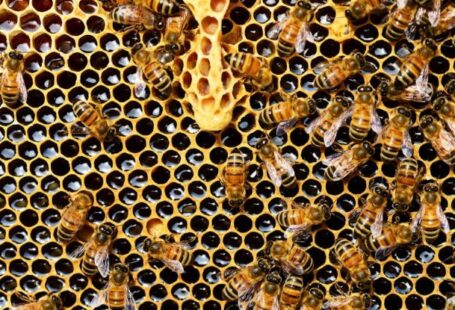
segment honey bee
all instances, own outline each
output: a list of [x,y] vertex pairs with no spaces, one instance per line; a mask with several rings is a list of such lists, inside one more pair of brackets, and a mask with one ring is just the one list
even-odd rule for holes
[[332,102],[327,108],[327,112],[312,121],[306,129],[307,134],[312,134],[312,144],[319,147],[330,147],[335,140],[338,130],[344,123],[346,119],[350,116],[352,111],[351,107],[351,103],[347,98],[340,96],[336,96]]
[[420,118],[420,127],[426,139],[430,142],[440,158],[445,162],[450,165],[455,164],[455,147],[454,138],[442,125],[440,121],[430,115],[426,115]]
[[413,22],[417,12],[418,8],[417,4],[413,1],[405,1],[397,1],[396,7],[389,17],[388,21],[384,29],[383,35],[387,39],[391,41],[396,41],[402,37],[405,33],[409,37],[412,35],[410,26]]
[[283,210],[276,215],[276,221],[282,226],[287,228],[286,234],[295,236],[306,234],[311,227],[311,226],[318,225],[329,219],[331,214],[332,202],[328,198],[324,197],[317,202],[316,204],[312,205],[309,204],[303,205],[293,202],[291,210]]
[[333,155],[326,158],[323,163],[328,166],[325,172],[325,178],[330,181],[338,181],[342,180],[346,177],[352,173],[360,166],[366,163],[374,153],[374,150],[370,142],[365,141],[359,144],[355,144],[347,150],[341,153],[337,153]]
[[[90,134],[97,138],[99,140],[108,142],[113,140],[117,133],[116,127],[110,125],[107,119],[103,115],[99,107],[93,104],[83,100],[79,100],[74,103],[73,108],[74,113],[84,126],[81,130]],[[72,132],[77,132],[75,127]]]
[[166,25],[164,35],[164,42],[172,48],[174,54],[178,55],[183,54],[184,47],[184,43],[185,35],[189,33],[187,29],[190,21],[191,21],[192,15],[190,11],[186,6],[182,6],[178,15],[166,18]]
[[304,291],[304,283],[302,278],[303,277],[291,274],[287,276],[287,277],[282,288],[281,295],[280,293],[279,303],[281,307],[280,310],[296,310],[302,298],[302,295]]
[[116,310],[135,310],[135,301],[133,296],[129,288],[129,268],[125,265],[120,263],[116,263],[113,267],[109,275],[109,281],[107,285],[94,299],[89,305],[94,308],[98,307],[102,305],[107,305],[109,309]]
[[337,296],[327,301],[324,305],[326,309],[335,310],[362,310],[367,309],[371,301],[369,295],[365,293],[352,293],[349,295]]
[[366,258],[356,246],[352,243],[346,239],[341,238],[336,241],[335,245],[334,250],[335,255],[339,263],[347,270],[352,281],[356,286],[362,290],[365,290],[371,287],[372,281],[371,275]]
[[9,52],[11,53],[1,55],[0,60],[3,71],[1,75],[0,84],[0,91],[2,100],[8,107],[12,108],[16,108],[27,101],[27,91],[23,76],[24,66],[24,57],[20,52],[16,51]]
[[14,292],[15,296],[21,301],[22,305],[12,308],[14,310],[62,310],[64,309],[62,301],[58,295],[52,294],[41,298],[37,301],[34,297],[28,295],[21,292]]
[[375,237],[376,237],[381,233],[383,224],[383,213],[385,208],[387,204],[388,196],[388,192],[384,186],[380,185],[375,185],[372,189],[362,208],[354,211],[351,215],[352,218],[356,218],[354,229],[354,237],[357,239],[363,239],[367,238],[370,233]]
[[138,68],[138,76],[139,80],[135,86],[135,95],[138,97],[144,97],[146,84],[143,79],[143,75],[147,82],[153,85],[153,86],[159,93],[165,97],[169,97],[172,89],[171,84],[171,78],[169,74],[161,63],[155,59],[156,55],[152,52],[147,50],[143,44],[137,43],[132,49],[132,56],[134,62]]
[[234,53],[230,53],[224,56],[225,61],[232,67],[232,69],[240,73],[245,76],[247,82],[260,89],[264,89],[271,85],[273,81],[272,76],[271,70],[267,60],[261,57],[255,56],[252,54],[240,52],[236,52]]
[[394,183],[392,187],[392,196],[393,206],[395,210],[402,211],[407,211],[411,204],[413,199],[413,197],[418,185],[422,174],[422,170],[419,166],[417,161],[412,158],[406,158],[400,162],[397,170]]
[[428,19],[423,22],[421,26],[421,31],[424,37],[436,37],[454,28],[455,26],[455,5],[452,3],[448,3],[446,7],[441,11],[437,22],[432,21]]
[[410,243],[414,241],[418,238],[418,234],[414,233],[412,227],[409,223],[405,223],[395,224],[388,223],[383,226],[382,232],[379,236],[375,237],[371,235],[366,239],[361,240],[360,245],[362,249],[366,252],[371,253],[375,253],[374,256],[377,259],[381,259],[385,258],[392,253],[392,251],[401,245],[405,245]]
[[358,52],[353,53],[353,54],[338,58],[333,61],[320,63],[315,67],[315,71],[318,72],[323,71],[317,75],[314,81],[314,85],[318,88],[323,90],[326,89],[332,89],[336,87],[342,83],[348,78],[358,73],[362,70],[370,70],[374,69],[372,65],[367,61],[364,55]]
[[94,276],[98,270],[102,277],[107,277],[109,273],[109,248],[116,230],[114,226],[108,223],[104,223],[98,227],[89,241],[83,246],[79,247],[69,255],[73,258],[79,258],[83,253],[84,255],[81,266],[81,268],[83,273],[88,276]]
[[414,230],[420,229],[424,241],[428,243],[433,243],[438,237],[440,231],[447,233],[451,230],[446,216],[441,206],[441,198],[440,187],[436,181],[433,180],[424,185],[420,198],[421,206],[419,211],[413,221],[413,226]]
[[263,125],[268,126],[279,124],[277,128],[277,135],[282,135],[288,129],[293,127],[299,119],[306,117],[316,112],[316,104],[314,100],[310,98],[300,98],[294,93],[288,100],[275,104],[263,109],[259,117],[259,120]]
[[225,166],[222,171],[222,175],[221,180],[226,189],[226,193],[228,198],[228,202],[231,207],[238,208],[242,205],[246,195],[246,164],[244,156],[239,149],[235,148],[229,155]]
[[271,263],[265,258],[261,257],[256,261],[245,268],[239,269],[229,269],[225,274],[225,278],[227,282],[226,286],[223,288],[222,293],[224,299],[230,301],[239,299],[241,301],[246,299],[250,297],[258,283],[259,283],[263,280],[267,273],[272,267]]
[[159,240],[156,238],[152,239],[148,238],[144,241],[144,250],[147,251],[150,259],[160,261],[164,263],[166,267],[177,273],[183,273],[185,267],[191,264],[192,260],[192,254],[188,251],[191,247],[188,241],[175,242],[171,236],[167,235],[163,240]]
[[386,7],[384,4],[385,0],[356,0],[350,2],[350,6],[345,12],[346,17],[353,21],[361,19],[373,12],[386,9]]
[[121,5],[128,5],[133,4],[138,6],[142,6],[152,10],[155,12],[160,14],[164,16],[171,16],[179,14],[179,5],[173,0],[99,0],[103,3],[103,7],[109,10]]
[[281,287],[282,278],[278,271],[273,271],[266,276],[264,281],[261,285],[255,297],[254,296],[255,301],[252,303],[252,307],[249,307],[249,309],[256,310],[280,310],[279,296]]
[[270,257],[276,261],[280,263],[283,268],[287,273],[291,273],[299,275],[307,274],[311,272],[314,268],[314,264],[313,260],[309,254],[302,248],[295,244],[291,238],[286,239],[288,240],[276,240],[269,243],[266,252],[269,253]]
[[321,289],[314,287],[313,287],[306,291],[305,293],[302,300],[302,306],[299,310],[320,310],[322,307],[323,302],[324,298],[324,293]]
[[372,130],[378,134],[380,133],[382,129],[381,122],[376,110],[376,97],[373,88],[370,86],[363,85],[358,87],[357,92],[352,111],[352,117],[350,125],[349,134],[350,138],[356,142],[360,142],[366,138],[371,127]]
[[411,157],[413,152],[411,138],[409,133],[409,129],[411,125],[411,111],[403,107],[399,107],[395,109],[395,113],[383,131],[381,139],[382,141],[381,154],[381,159],[384,161],[393,161],[397,156],[401,148],[403,153],[407,157]]
[[453,101],[455,101],[455,78],[453,78],[446,83],[444,87],[446,92],[450,96]]
[[69,203],[62,215],[60,223],[57,229],[56,236],[58,241],[62,243],[68,243],[76,234],[80,228],[84,225],[88,211],[92,207],[94,203],[94,199],[92,194],[86,191],[81,191],[70,198]]
[[434,110],[438,115],[440,119],[444,121],[447,126],[447,127],[452,134],[455,134],[455,102],[451,100],[446,96],[444,95],[440,95],[442,96],[439,96],[434,100],[432,105]]
[[157,15],[152,11],[146,7],[135,5],[129,4],[115,7],[110,14],[111,19],[115,22],[121,24],[131,26],[122,30],[124,31],[134,29],[140,31],[147,29],[155,29],[160,30],[164,29],[164,22],[162,17]]
[[424,72],[429,72],[424,70],[428,66],[430,60],[435,56],[437,47],[436,43],[431,39],[424,39],[423,46],[416,50],[416,51],[405,57],[400,68],[397,75],[394,80],[394,85],[396,89],[401,90],[406,88],[410,86],[415,83],[418,77]]
[[289,189],[295,188],[297,185],[297,180],[292,166],[290,162],[279,153],[277,148],[268,138],[264,137],[257,142],[256,147],[258,150],[258,156],[263,162],[273,183],[278,187],[282,186]]
[[312,18],[314,9],[311,4],[311,3],[303,1],[298,1],[293,9],[287,14],[282,16],[274,26],[269,30],[268,35],[271,39],[278,37],[278,45],[277,49],[280,56],[283,57],[288,57],[293,53],[294,49],[298,53],[302,53],[304,50],[306,41],[315,42],[309,26],[309,22]]

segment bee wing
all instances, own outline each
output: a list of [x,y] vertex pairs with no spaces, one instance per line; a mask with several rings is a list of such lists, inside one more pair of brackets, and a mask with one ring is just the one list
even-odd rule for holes
[[364,208],[358,208],[354,210],[353,210],[349,216],[349,223],[350,225],[354,225],[356,224],[361,213],[363,209]]
[[451,119],[447,119],[445,122],[448,128],[452,134],[455,134],[455,121],[452,117]]
[[81,258],[81,257],[84,253],[88,247],[90,243],[91,242],[88,242],[83,245],[78,246],[75,250],[70,253],[69,256],[72,259],[77,259]]
[[329,308],[335,308],[344,306],[349,304],[351,300],[349,297],[343,296],[339,296],[332,298],[333,299],[327,301],[324,303],[324,307]]
[[96,253],[94,261],[95,261],[95,264],[98,268],[100,275],[104,278],[108,276],[109,272],[109,253],[108,246],[104,246]]
[[424,215],[425,209],[425,205],[422,204],[414,219],[412,221],[411,226],[413,231],[416,231],[421,224],[423,213]]
[[20,98],[23,103],[25,103],[27,102],[28,94],[23,75],[20,71],[17,75],[17,81],[16,81],[19,87],[20,93]]
[[401,9],[404,8],[407,4],[408,0],[397,0],[397,8]]
[[[438,149],[436,151],[440,152],[441,151],[447,151],[451,152],[455,150],[455,144],[454,144],[452,135],[446,130],[443,127],[440,131],[439,136],[439,141],[435,141],[433,144],[434,148],[436,145]],[[440,145],[440,146],[437,145],[441,144]]]
[[108,282],[108,283],[92,300],[89,304],[90,307],[94,308],[98,307],[107,303],[107,299],[108,291],[110,285],[109,283],[111,282]]
[[293,238],[301,238],[308,234],[309,228],[310,227],[306,224],[302,224],[304,225],[293,225],[288,227],[285,232],[285,237],[288,238],[292,237]]
[[146,85],[144,79],[143,81],[142,71],[139,67],[137,70],[137,80],[134,87],[135,95],[135,96],[140,98],[145,96]]
[[447,218],[440,204],[437,208],[437,215],[439,220],[441,224],[441,228],[444,233],[448,233],[450,230],[450,226]]
[[131,291],[128,286],[125,287],[126,291],[126,310],[134,310],[136,309],[135,304],[135,300],[133,295]]
[[276,39],[277,38],[279,33],[281,32],[284,27],[286,22],[288,19],[290,15],[288,11],[286,14],[281,15],[278,19],[278,20],[267,33],[267,36],[272,39]]
[[448,26],[445,30],[449,30],[455,27],[455,6],[449,4],[444,10],[441,14],[440,17],[439,23],[443,23]]
[[242,286],[242,288],[238,290],[239,302],[245,302],[249,300],[254,296],[254,292],[258,289],[258,287],[260,284],[260,282],[259,282],[249,286]]
[[180,274],[185,272],[182,264],[180,261],[176,260],[172,260],[164,259],[163,262],[168,268],[175,272]]
[[278,152],[277,151],[273,154],[275,155],[275,160],[278,164],[281,167],[290,175],[295,175],[292,165],[290,160],[286,158]]
[[371,226],[371,232],[373,237],[376,238],[380,235],[382,231],[383,221],[384,218],[382,210],[378,213],[378,214],[375,219],[375,221]]
[[[35,297],[31,295],[29,295],[25,293],[20,291],[16,291],[15,293],[14,291],[14,296],[19,299],[22,304],[28,304],[33,303],[37,301]],[[17,307],[12,309],[21,309],[22,306]]]
[[407,129],[404,135],[404,139],[403,144],[402,151],[405,156],[409,158],[412,157],[413,152],[412,143],[411,137],[408,130]]
[[433,3],[434,5],[433,10],[429,11],[428,14],[428,19],[430,22],[432,26],[436,26],[438,23],[440,18],[441,10],[441,1],[439,0],[434,0]]
[[329,166],[333,165],[334,163],[338,163],[341,159],[343,153],[335,153],[331,155],[326,157],[322,162],[324,165]]
[[353,154],[352,150],[347,150],[342,157],[338,158],[331,163],[330,166],[335,166],[336,168],[333,174],[333,180],[335,181],[344,179],[347,176],[358,166],[358,162],[353,159]]
[[376,251],[375,256],[375,257],[377,260],[381,260],[384,259],[390,255],[397,246],[392,246],[390,247],[382,248]]
[[421,86],[416,85],[412,85],[406,88],[403,93],[398,96],[401,100],[407,101],[411,101],[421,103],[425,103],[430,101],[433,93],[433,87],[432,85],[428,83],[428,84]]
[[264,163],[268,172],[269,175],[273,183],[278,187],[280,187],[282,182],[282,179],[274,165],[268,161],[265,161]]
[[324,136],[324,143],[326,147],[330,147],[332,145],[336,138],[338,131],[344,123],[348,117],[352,114],[352,109],[350,108],[343,113],[339,117],[333,124],[331,128],[327,130]]
[[239,272],[240,272],[240,269],[238,268],[231,268],[233,269],[229,269],[225,271],[223,276],[223,280],[227,282],[228,281],[235,275]]
[[373,108],[372,117],[372,129],[375,133],[379,135],[381,132],[383,128],[381,123],[380,118],[377,112],[376,108]]
[[295,48],[297,53],[302,53],[304,50],[306,41],[314,42],[314,37],[309,27],[308,23],[304,22],[297,37],[296,44]]
[[312,121],[306,129],[305,127],[305,131],[307,134],[311,134],[314,131],[316,127],[318,127],[321,122],[322,122],[323,118],[320,116],[319,116]]
[[278,124],[276,132],[278,136],[282,136],[283,135],[290,129],[294,127],[297,122],[297,118],[292,118],[292,119],[285,121],[282,122]]

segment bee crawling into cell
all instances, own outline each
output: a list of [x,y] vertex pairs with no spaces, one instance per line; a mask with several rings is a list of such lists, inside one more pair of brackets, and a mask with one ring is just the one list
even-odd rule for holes
[[313,145],[320,147],[330,147],[334,143],[338,131],[352,113],[351,102],[348,97],[336,96],[332,102],[326,109],[324,113],[320,113],[320,116],[313,120],[305,130],[307,133],[312,135],[311,141]]
[[57,228],[56,235],[57,240],[61,243],[65,244],[72,240],[76,235],[77,233],[85,223],[88,212],[94,204],[94,197],[90,192],[86,191],[80,191],[69,198],[69,202],[61,217],[61,220]]
[[192,255],[189,251],[191,248],[190,242],[194,240],[175,242],[172,236],[166,235],[162,238],[155,237],[151,238],[147,238],[144,242],[144,251],[146,251],[150,260],[154,260],[162,262],[167,267],[171,270],[177,273],[184,273],[184,267],[189,266],[192,262]]
[[131,30],[141,31],[146,30],[151,30],[155,29],[160,31],[164,29],[165,25],[164,18],[160,15],[154,12],[146,7],[132,4],[127,4],[123,5],[120,5],[114,8],[110,13],[110,18],[116,23],[128,26],[120,30],[123,32]]
[[103,290],[98,294],[94,298],[90,303],[90,307],[94,308],[98,307],[102,305],[106,305],[112,310],[136,310],[135,301],[133,295],[129,288],[130,276],[130,272],[128,266],[120,263],[116,263],[113,267],[109,274],[109,280],[107,284]]
[[22,292],[15,292],[14,295],[19,301],[20,305],[12,308],[12,310],[63,310],[64,308],[61,298],[55,294],[51,294],[43,297],[37,300],[32,296],[26,294]]
[[286,227],[286,234],[288,237],[297,238],[304,237],[308,235],[312,226],[319,225],[326,221],[330,218],[333,203],[327,196],[322,196],[317,198],[314,204],[300,204],[295,201],[292,202],[290,210],[283,210],[276,215],[276,220],[281,226]]
[[322,90],[331,90],[343,83],[346,79],[363,71],[370,73],[374,72],[376,69],[373,64],[369,62],[363,54],[359,52],[355,52],[346,56],[341,56],[332,61],[327,61],[317,64],[314,70],[317,75],[314,80],[313,84],[318,88]]
[[454,136],[447,130],[444,127],[440,120],[430,115],[423,115],[420,119],[420,123],[419,125],[425,137],[432,145],[439,157],[445,162],[449,165],[455,164],[455,143]]
[[314,267],[314,263],[312,258],[305,249],[299,246],[294,242],[292,238],[289,238],[285,240],[275,240],[268,243],[265,251],[273,260],[277,262],[282,269],[287,273],[292,274],[302,275],[307,274],[313,271]]
[[146,83],[151,84],[156,91],[164,98],[168,98],[171,94],[172,88],[171,81],[171,77],[166,68],[158,59],[160,59],[157,54],[152,51],[147,49],[143,44],[138,43],[132,47],[132,53],[133,61],[138,68],[137,74],[138,80],[134,89],[136,97],[145,97]]
[[347,150],[340,153],[336,153],[326,158],[323,162],[327,167],[324,176],[327,180],[332,181],[340,181],[356,171],[360,166],[364,164],[372,157],[374,153],[374,149],[370,142],[366,141],[358,144],[351,145]]
[[110,223],[104,223],[97,227],[94,233],[87,243],[76,248],[70,255],[71,258],[76,259],[83,255],[81,266],[81,269],[84,274],[88,276],[92,276],[99,272],[102,277],[107,277],[109,272],[109,248],[117,231],[115,226]]
[[415,217],[412,224],[415,231],[418,230],[421,232],[423,240],[427,243],[431,243],[435,242],[439,235],[440,230],[445,233],[450,232],[450,228],[448,220],[441,206],[441,196],[440,187],[435,180],[432,180],[423,185],[420,195],[420,207],[419,211]]
[[367,239],[370,233],[376,238],[381,233],[384,221],[384,213],[388,200],[389,193],[386,187],[381,184],[379,184],[372,187],[368,196],[367,199],[361,199],[360,202],[362,206],[351,213],[350,217],[350,221],[354,223],[354,237],[357,239]]
[[244,76],[247,83],[258,89],[266,89],[273,88],[273,80],[271,70],[268,61],[264,58],[247,53],[239,52],[235,52],[233,53],[229,53],[224,56],[225,61],[231,66],[233,70],[238,72]]
[[273,271],[268,273],[254,296],[248,306],[247,310],[280,310],[280,306],[279,299],[281,289],[282,277],[278,271]]
[[281,16],[278,21],[267,33],[268,37],[273,39],[278,38],[278,45],[277,49],[280,56],[283,57],[288,57],[295,51],[301,54],[304,50],[306,41],[314,42],[314,38],[309,27],[309,22],[313,17],[315,7],[310,2],[302,1],[297,1],[295,7],[287,14]]
[[2,102],[11,108],[16,108],[27,102],[27,94],[28,94],[23,75],[24,67],[24,55],[17,51],[13,51],[6,54],[6,53],[0,55],[0,60],[2,71],[0,79],[0,91]]
[[241,269],[237,268],[228,269],[225,273],[223,278],[226,282],[226,284],[222,291],[222,295],[224,299],[229,301],[238,300],[242,310],[241,303],[251,299],[255,291],[267,274],[273,267],[272,261],[264,257],[259,257],[258,260]]
[[221,182],[225,188],[228,201],[229,205],[234,208],[240,208],[242,205],[246,197],[246,190],[249,185],[246,183],[247,173],[247,164],[245,160],[245,156],[239,149],[235,148],[229,155],[227,159],[226,164],[222,171],[221,176]]
[[257,152],[259,157],[262,161],[267,170],[269,176],[274,184],[278,187],[283,186],[284,188],[291,189],[295,188],[297,185],[297,181],[293,167],[291,161],[287,159],[279,152],[277,147],[270,141],[268,137],[260,138],[256,144]]

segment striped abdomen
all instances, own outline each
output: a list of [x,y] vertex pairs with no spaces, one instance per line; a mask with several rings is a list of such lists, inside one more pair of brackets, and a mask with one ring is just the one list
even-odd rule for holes
[[285,57],[289,56],[293,53],[294,49],[297,39],[301,27],[299,22],[292,22],[293,16],[291,19],[286,25],[280,34],[278,40],[278,45],[277,49],[280,56]]
[[414,6],[410,7],[408,6],[397,10],[391,15],[388,23],[386,26],[384,33],[384,37],[392,41],[398,40],[404,33],[414,18],[417,7]]
[[99,249],[98,248],[95,243],[96,242],[92,242],[92,243],[86,250],[84,257],[82,261],[81,268],[83,273],[88,276],[92,276],[96,274],[98,270],[98,269],[95,263],[95,257]]
[[435,241],[439,234],[441,227],[441,223],[436,210],[436,206],[430,205],[426,205],[424,213],[422,216],[421,229],[422,227],[422,234],[425,239],[425,241],[430,243]]
[[391,127],[384,133],[383,143],[381,149],[381,159],[384,161],[394,161],[397,156],[402,146],[404,139],[402,130]]
[[368,134],[371,127],[372,118],[371,111],[370,107],[366,107],[362,105],[355,105],[353,110],[351,123],[350,124],[349,132],[350,138],[354,141],[359,142],[364,140]]
[[414,84],[418,76],[419,76],[427,62],[425,58],[418,54],[414,54],[409,57],[403,64],[399,71],[394,83],[394,84],[398,89],[402,89],[406,88],[411,85]]
[[175,15],[179,13],[179,7],[177,3],[176,3],[172,0],[148,0],[148,4],[147,6],[156,12],[166,16]]
[[384,228],[384,229],[381,235],[376,238],[374,238],[371,234],[369,238],[365,240],[365,245],[367,250],[371,252],[374,252],[382,248],[388,248],[396,245],[397,243],[395,235],[393,230]]
[[60,223],[57,229],[57,233],[56,235],[59,242],[66,243],[70,241],[70,240],[74,238],[80,227],[83,223],[85,219],[85,213],[84,215],[74,212],[68,211],[70,212],[65,213],[62,218]]
[[279,213],[278,213],[276,218],[278,222],[281,226],[287,227],[295,225],[301,225],[307,222],[306,217],[306,213],[305,209],[299,208],[301,209],[296,209],[286,210]]
[[225,300],[235,300],[239,298],[238,293],[241,291],[246,291],[253,285],[252,280],[246,273],[249,272],[245,269],[232,276],[234,277],[227,283],[227,284],[223,289],[222,294]]
[[107,297],[107,302],[110,309],[116,310],[125,309],[127,297],[127,286],[123,285],[118,286],[111,283],[111,287],[108,292]]
[[226,183],[233,186],[240,185],[244,185],[245,181],[245,161],[242,153],[238,149],[234,149],[228,157],[226,167],[223,172],[223,176]]
[[311,140],[313,145],[320,147],[325,147],[324,138],[325,135],[327,131],[331,129],[333,125],[333,121],[330,117],[326,117],[321,123],[320,125],[316,127],[313,133],[312,138]]
[[96,122],[102,118],[99,114],[97,110],[87,102],[83,101],[79,101],[74,104],[73,109],[75,113],[75,114],[78,118],[87,128],[91,128]]
[[233,69],[247,76],[252,77],[257,77],[257,76],[262,65],[262,62],[256,57],[251,54],[236,52],[237,53],[230,54],[228,58],[229,62]]
[[306,251],[298,246],[294,245],[289,252],[286,258],[288,262],[295,266],[300,268],[302,270],[303,274],[306,274],[312,271],[314,267],[313,259],[311,257]]
[[7,70],[2,73],[8,75],[2,79],[1,91],[2,101],[4,103],[9,107],[14,108],[19,106],[20,104],[19,98],[20,94],[20,89],[18,84],[17,79],[18,72],[17,72],[11,70]]
[[363,239],[367,238],[371,231],[370,229],[373,224],[375,221],[377,214],[375,211],[367,207],[365,207],[361,212],[357,221],[354,228],[354,237]]
[[336,64],[331,66],[330,66],[323,72],[316,77],[314,81],[315,86],[316,86],[320,89],[330,89],[335,87],[339,85],[344,82],[344,81],[348,76],[347,72],[345,72],[340,64]]
[[280,299],[280,304],[282,308],[289,309],[296,309],[296,308],[300,301],[302,296],[304,285],[303,280],[301,276],[290,275],[286,280],[282,288]]
[[361,262],[363,262],[363,258],[358,250],[354,247],[352,243],[345,239],[339,239],[335,245],[335,252],[340,262],[346,269],[351,270],[358,267]]
[[170,93],[171,89],[171,81],[169,75],[163,67],[157,62],[154,61],[144,67],[143,73],[147,81],[153,85],[158,91],[164,94]]
[[260,115],[259,120],[262,124],[267,125],[271,125],[279,123],[283,121],[286,121],[294,117],[294,115],[291,102],[287,101],[272,105],[262,111]]

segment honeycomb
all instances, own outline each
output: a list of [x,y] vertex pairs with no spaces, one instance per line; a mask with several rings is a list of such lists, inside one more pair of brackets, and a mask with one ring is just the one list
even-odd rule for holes
[[[257,117],[262,108],[282,100],[274,93],[252,92],[246,100],[232,107],[232,122],[222,131],[215,133],[195,129],[194,109],[184,99],[184,89],[179,87],[179,79],[175,79],[176,93],[167,101],[155,97],[135,98],[133,89],[136,69],[131,60],[130,50],[138,41],[155,46],[160,44],[161,34],[154,30],[117,32],[121,27],[110,22],[105,12],[95,0],[1,0],[0,5],[0,51],[16,49],[26,54],[25,80],[29,93],[28,102],[15,110],[2,105],[0,109],[0,233],[0,309],[11,307],[14,291],[23,291],[37,297],[58,291],[67,309],[89,309],[89,302],[107,282],[100,277],[86,278],[78,265],[67,255],[91,234],[94,226],[107,221],[118,225],[118,234],[112,248],[111,263],[122,261],[131,268],[132,289],[137,309],[235,309],[235,303],[222,302],[221,291],[225,284],[221,275],[232,266],[243,267],[254,261],[264,248],[266,241],[284,234],[275,219],[276,213],[285,209],[291,199],[314,202],[319,195],[328,195],[335,202],[330,220],[313,230],[311,239],[305,245],[315,261],[315,271],[305,279],[308,283],[316,280],[330,294],[336,294],[335,284],[344,285],[346,277],[330,259],[329,252],[338,237],[352,235],[347,217],[367,192],[369,184],[380,177],[392,182],[397,165],[380,162],[378,149],[373,159],[361,168],[359,173],[343,182],[324,182],[321,159],[334,150],[321,151],[310,143],[301,123],[283,136],[260,126]],[[337,1],[322,2],[311,25],[317,43],[308,43],[302,55],[294,54],[286,60],[278,56],[275,43],[264,35],[274,22],[294,5],[294,0],[242,0],[230,2],[222,26],[223,34],[239,28],[242,38],[232,46],[236,50],[256,54],[268,59],[277,86],[286,93],[303,93],[318,100],[319,109],[325,108],[333,94],[314,89],[311,84],[315,75],[312,69],[322,60],[348,54],[355,50],[366,53],[378,69],[373,75],[354,75],[346,81],[345,93],[370,80],[376,88],[380,77],[397,74],[399,59],[413,51],[415,43],[404,40],[391,44],[381,36],[383,13],[372,14],[365,23],[355,25],[352,37],[341,43],[333,39],[328,29],[335,19]],[[455,268],[451,260],[453,239],[442,234],[434,246],[400,247],[383,262],[370,259],[375,291],[371,309],[444,309]],[[150,265],[140,247],[152,224],[157,218],[182,240],[197,239],[192,242],[194,262],[183,274],[177,274],[157,263]],[[414,111],[411,132],[415,156],[427,166],[425,178],[435,178],[440,182],[443,193],[443,207],[453,229],[455,184],[454,171],[438,157],[419,129],[416,119],[423,110],[419,106]],[[113,141],[101,143],[94,138],[61,134],[76,121],[71,102],[80,97],[100,99],[103,113],[119,127],[119,136]],[[254,144],[265,130],[284,153],[295,159],[294,168],[300,186],[290,191],[275,188],[256,158]],[[237,146],[249,159],[248,180],[251,186],[243,211],[233,210],[227,205],[218,175],[230,151]],[[95,206],[89,211],[88,221],[74,242],[64,247],[55,241],[55,233],[68,195],[83,189],[90,190],[96,198]],[[455,67],[454,31],[439,39],[437,56],[430,62],[430,82],[440,91]],[[377,109],[384,124],[396,103],[386,101]],[[341,146],[349,143],[347,127],[343,126],[336,138]],[[411,212],[417,211],[418,205],[413,204]]]

